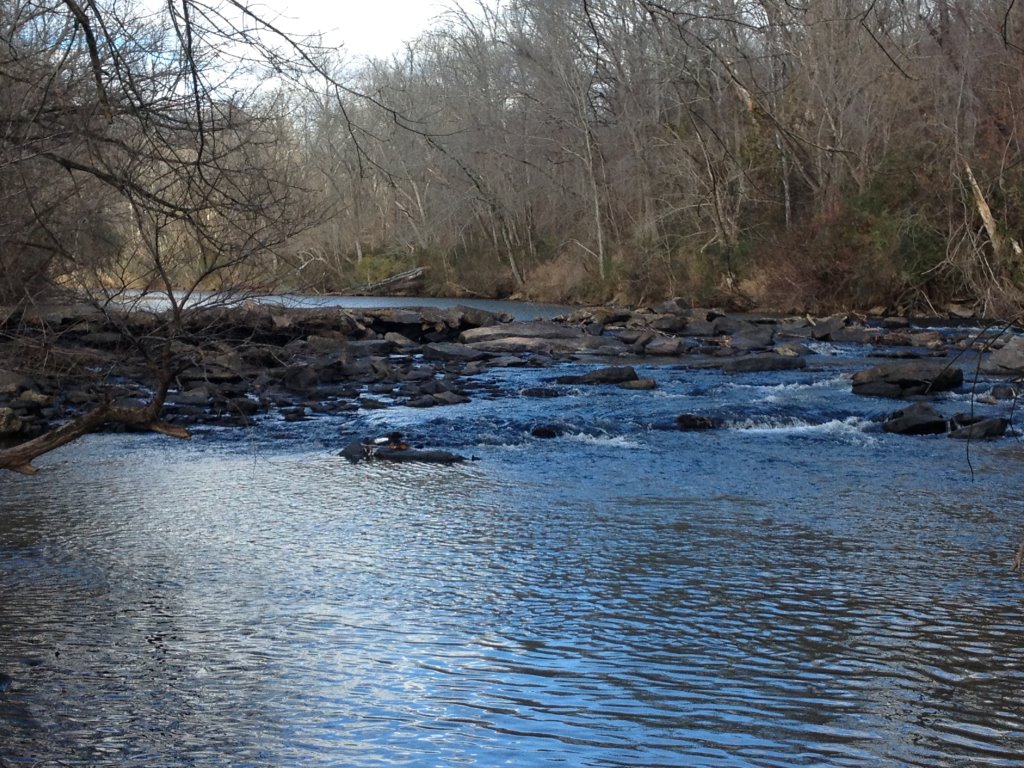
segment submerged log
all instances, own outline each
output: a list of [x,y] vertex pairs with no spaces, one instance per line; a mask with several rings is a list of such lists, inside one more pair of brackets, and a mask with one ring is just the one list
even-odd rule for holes
[[420,463],[447,464],[461,463],[467,460],[464,456],[441,450],[423,450],[407,448],[395,448],[356,441],[348,445],[338,454],[354,464],[364,460],[375,461],[384,461],[394,463]]

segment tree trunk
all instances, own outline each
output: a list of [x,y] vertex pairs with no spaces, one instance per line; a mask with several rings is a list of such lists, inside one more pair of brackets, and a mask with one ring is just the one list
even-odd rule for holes
[[989,206],[968,162],[964,160],[964,167],[974,198],[976,206],[992,245],[993,254],[999,263],[1012,257],[1021,258],[1024,254],[1020,243],[1012,237],[1004,237],[1001,232]]

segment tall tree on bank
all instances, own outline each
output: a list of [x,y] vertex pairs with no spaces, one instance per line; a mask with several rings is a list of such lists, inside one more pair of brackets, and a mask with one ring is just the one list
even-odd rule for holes
[[[7,203],[0,217],[0,299],[6,307],[3,327],[16,330],[9,346],[24,364],[47,359],[51,332],[42,303],[54,299],[66,285],[121,327],[123,338],[150,368],[151,390],[146,403],[128,406],[111,399],[54,430],[0,452],[0,467],[30,474],[34,458],[113,421],[184,437],[184,431],[158,420],[173,375],[189,362],[175,343],[198,308],[264,285],[280,246],[309,224],[309,199],[295,178],[294,141],[281,103],[259,83],[271,72],[284,85],[324,74],[314,48],[292,40],[240,1],[172,0],[149,12],[140,5],[89,0],[20,0],[0,6],[0,179]],[[160,311],[139,319],[156,296]]]
[[973,302],[988,312],[1006,314],[1019,304],[1024,284],[1016,247],[1021,241],[1021,85],[1024,5],[1003,0],[963,0],[957,2],[717,0],[506,0],[460,10],[397,59],[375,62],[365,73],[365,89],[412,109],[426,138],[398,140],[384,124],[373,129],[384,141],[370,150],[386,173],[361,168],[361,228],[378,234],[373,250],[437,264],[446,288],[487,292],[515,291],[547,298],[618,295],[635,300],[680,290],[703,302],[748,298],[779,309],[940,308],[950,301]]

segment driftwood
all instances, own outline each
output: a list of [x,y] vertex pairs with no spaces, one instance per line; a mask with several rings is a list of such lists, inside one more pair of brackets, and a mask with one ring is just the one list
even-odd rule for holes
[[28,475],[36,474],[39,470],[31,464],[37,458],[99,429],[106,424],[120,424],[188,440],[190,434],[182,427],[159,421],[159,415],[163,405],[168,385],[165,381],[149,402],[139,406],[126,406],[108,402],[104,403],[72,420],[37,437],[8,448],[0,449],[0,468]]
[[429,268],[421,266],[392,276],[380,281],[364,285],[353,291],[357,295],[391,295],[414,294],[422,288],[423,280]]

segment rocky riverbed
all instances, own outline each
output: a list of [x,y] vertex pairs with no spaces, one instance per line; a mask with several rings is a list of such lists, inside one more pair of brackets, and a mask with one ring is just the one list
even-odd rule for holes
[[[164,409],[166,421],[187,427],[198,424],[245,426],[267,413],[293,422],[318,416],[401,405],[418,408],[453,407],[478,397],[499,397],[506,394],[483,373],[498,367],[548,367],[567,360],[599,361],[605,365],[584,376],[553,383],[652,389],[658,382],[638,376],[632,365],[655,362],[684,367],[716,367],[733,374],[806,368],[818,344],[863,345],[880,364],[853,375],[853,393],[902,401],[924,399],[939,391],[965,387],[965,359],[1005,382],[977,394],[985,399],[1014,399],[1024,370],[1024,338],[1018,329],[1000,327],[987,330],[919,327],[905,318],[869,318],[853,314],[823,318],[735,315],[674,300],[650,308],[584,308],[551,321],[513,321],[511,317],[472,308],[292,309],[250,303],[238,307],[190,311],[182,323],[159,313],[105,313],[89,307],[68,307],[30,312],[0,312],[0,438],[9,444],[31,437],[111,399],[123,404],[144,403],[151,395],[156,364],[166,364],[161,341],[174,328],[170,362],[175,373]],[[1009,424],[977,426],[979,419],[909,408],[896,401],[886,430],[912,433],[972,429],[961,436],[986,437],[1003,434]],[[711,428],[716,423],[712,415],[681,414],[679,428]],[[559,396],[555,386],[517,394],[536,397]]]

